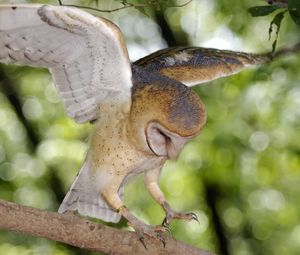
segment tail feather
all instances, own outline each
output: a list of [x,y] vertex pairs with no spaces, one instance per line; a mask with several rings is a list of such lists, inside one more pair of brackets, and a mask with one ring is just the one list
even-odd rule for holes
[[[117,223],[121,217],[116,211],[112,210],[109,206],[100,195],[100,191],[96,189],[93,185],[93,181],[90,180],[88,172],[88,162],[86,161],[83,165],[78,175],[64,199],[60,206],[58,210],[59,213],[63,213],[67,211],[76,211],[83,216],[87,216],[100,219],[104,221],[109,222]],[[121,188],[120,193],[123,193]],[[123,195],[119,194],[121,196]]]

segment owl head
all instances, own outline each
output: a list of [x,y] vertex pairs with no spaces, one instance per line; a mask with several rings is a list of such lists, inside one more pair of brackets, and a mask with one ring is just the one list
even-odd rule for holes
[[198,95],[188,87],[177,81],[161,75],[160,74],[150,73],[134,65],[132,66],[133,74],[132,103],[131,107],[130,118],[131,127],[135,132],[138,143],[143,145],[145,149],[149,150],[158,156],[165,156],[171,159],[175,159],[185,144],[199,133],[206,121],[206,114],[204,105]]

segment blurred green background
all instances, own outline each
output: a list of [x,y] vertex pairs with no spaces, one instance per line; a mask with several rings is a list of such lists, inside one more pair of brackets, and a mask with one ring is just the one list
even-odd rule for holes
[[[170,204],[178,211],[195,211],[201,223],[172,222],[171,229],[174,237],[192,245],[221,254],[242,255],[296,255],[300,254],[300,74],[300,54],[281,59],[268,65],[250,69],[234,76],[217,80],[195,89],[207,107],[208,121],[202,133],[186,146],[177,162],[168,162],[164,168],[161,180],[161,186]],[[67,118],[47,70],[22,67],[0,65],[0,199],[55,212],[79,170],[87,149],[87,137],[92,128],[91,124],[79,125]],[[133,7],[110,13],[94,13],[114,21],[124,33],[131,59],[135,60],[161,48],[177,45],[190,45],[247,51],[259,53],[271,50],[272,40],[268,42],[268,28],[273,15],[257,18],[251,17],[246,9],[255,5],[263,5],[263,1],[243,0],[195,0],[183,7],[169,7],[187,2],[182,0],[174,1],[139,0],[135,3],[147,3],[147,16]],[[63,255],[72,254],[86,255],[94,253],[44,239],[25,236],[0,230],[0,254],[10,255],[23,254]],[[163,212],[145,191],[141,176],[126,189],[126,203],[142,221],[154,224],[160,224],[164,216]],[[286,14],[280,33],[278,46],[290,45],[300,40],[299,29]],[[118,0],[99,0],[99,9],[112,9],[122,6]],[[68,1],[63,2],[96,7],[96,1]],[[37,2],[57,4],[57,1],[12,1],[16,2]],[[115,227],[126,228],[126,221],[122,222]],[[11,1],[0,1],[7,4]]]

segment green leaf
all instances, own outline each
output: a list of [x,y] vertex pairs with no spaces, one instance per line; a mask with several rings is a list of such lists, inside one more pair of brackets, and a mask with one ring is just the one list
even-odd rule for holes
[[268,15],[281,7],[273,5],[269,5],[267,6],[257,6],[249,8],[248,10],[253,17],[264,16]]
[[298,0],[289,0],[288,3],[288,8],[290,15],[294,22],[298,25],[300,25],[300,1]]
[[273,32],[273,25],[275,25],[277,27],[275,37],[275,39],[272,45],[272,54],[274,54],[276,47],[279,33],[282,21],[283,20],[285,11],[278,13],[273,19],[270,24],[269,31],[269,40],[270,40],[272,32]]

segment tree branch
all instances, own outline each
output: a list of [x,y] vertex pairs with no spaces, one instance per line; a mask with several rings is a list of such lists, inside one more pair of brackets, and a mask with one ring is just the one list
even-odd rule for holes
[[46,238],[52,240],[61,242],[89,250],[115,255],[136,254],[142,255],[145,254],[156,254],[160,255],[164,254],[181,255],[212,255],[211,253],[195,248],[174,239],[170,237],[166,237],[166,247],[164,248],[161,242],[149,237],[145,236],[145,242],[147,246],[147,251],[142,245],[134,232],[120,230],[100,224],[96,224],[84,218],[79,217],[72,214],[61,214],[45,211],[0,200],[0,228],[6,229],[28,235]]
[[297,43],[297,44],[290,46],[285,47],[276,51],[275,52],[273,58],[283,57],[284,56],[299,52],[300,50],[300,42]]

